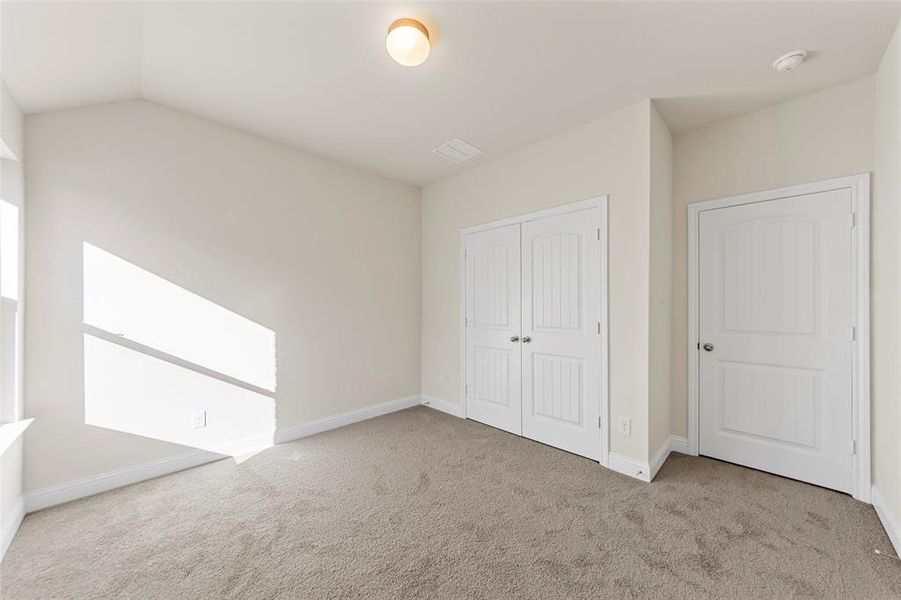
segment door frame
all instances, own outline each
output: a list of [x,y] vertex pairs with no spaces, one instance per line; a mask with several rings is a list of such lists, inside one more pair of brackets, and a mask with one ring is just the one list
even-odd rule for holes
[[856,446],[852,467],[852,497],[870,504],[871,487],[870,404],[870,270],[870,173],[856,175],[687,204],[688,245],[687,264],[688,288],[687,372],[688,378],[688,452],[696,457],[699,453],[700,356],[699,319],[699,256],[700,214],[705,211],[843,189],[850,189],[852,210],[855,219],[852,230],[852,277],[856,291],[852,301],[853,318],[856,333],[852,349],[852,438]]
[[466,235],[473,233],[518,224],[595,208],[599,209],[599,226],[601,239],[599,244],[601,293],[600,298],[601,331],[599,336],[600,352],[600,387],[598,391],[599,413],[603,424],[599,428],[601,452],[599,463],[604,466],[608,466],[610,421],[609,414],[608,342],[609,330],[608,291],[608,194],[551,208],[471,226],[460,229],[459,261],[460,307],[459,325],[460,329],[460,392],[463,418],[468,418],[466,384],[467,379],[466,366]]

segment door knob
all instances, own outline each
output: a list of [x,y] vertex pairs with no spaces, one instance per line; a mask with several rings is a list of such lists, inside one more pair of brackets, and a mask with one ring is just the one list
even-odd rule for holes
[[514,343],[519,341],[520,339],[520,337],[516,335],[514,335],[509,338],[509,341]]
[[710,343],[706,343],[702,346],[705,351],[709,352],[714,350],[714,345]]
[[522,342],[525,343],[529,343],[532,341],[531,337],[527,336],[525,336],[522,338]]

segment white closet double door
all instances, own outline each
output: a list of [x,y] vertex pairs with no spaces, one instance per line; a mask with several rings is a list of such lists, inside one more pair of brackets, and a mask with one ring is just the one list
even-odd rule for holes
[[472,233],[466,235],[465,284],[466,294],[465,329],[466,417],[596,460],[601,457],[600,407],[601,313],[601,255],[599,243],[599,209],[595,208]]

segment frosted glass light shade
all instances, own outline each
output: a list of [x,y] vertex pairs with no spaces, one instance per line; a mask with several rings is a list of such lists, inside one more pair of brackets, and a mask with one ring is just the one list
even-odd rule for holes
[[421,65],[427,58],[430,51],[430,44],[428,31],[422,23],[413,19],[403,18],[393,22],[389,28],[386,43],[388,54],[400,65],[411,67]]

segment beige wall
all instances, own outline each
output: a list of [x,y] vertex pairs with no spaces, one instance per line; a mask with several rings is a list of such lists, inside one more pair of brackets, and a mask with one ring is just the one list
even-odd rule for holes
[[898,312],[901,305],[901,287],[899,283],[899,264],[901,253],[898,237],[901,230],[901,107],[901,27],[898,28],[886,52],[876,77],[875,137],[875,172],[872,184],[871,277],[872,358],[871,386],[872,390],[872,435],[873,483],[887,506],[897,519],[901,514],[901,442],[899,436],[901,417],[898,370],[901,365],[901,349],[899,343],[901,328]]
[[[0,532],[9,522],[13,510],[22,499],[23,489],[23,442],[21,437],[0,455]],[[21,161],[23,154],[23,115],[4,84],[0,79],[0,138]],[[20,220],[24,218],[25,207],[22,162],[5,159],[0,159],[0,198],[20,208]],[[20,295],[19,310],[24,311],[24,303]]]
[[[37,417],[26,445],[26,485],[30,490],[183,452],[183,447],[84,425],[83,404],[80,243],[89,241],[274,330],[278,337],[278,424],[279,428],[420,392],[458,405],[460,401],[459,276],[459,229],[603,194],[610,195],[609,234],[611,451],[638,460],[649,460],[671,434],[686,435],[685,206],[690,202],[874,170],[875,78],[868,78],[672,137],[650,100],[640,103],[423,189],[420,213],[419,191],[153,104],[137,101],[39,115],[28,118],[29,270],[44,275],[29,282],[27,417]],[[891,311],[880,309],[878,297],[896,299],[897,290],[887,262],[874,261],[874,396],[898,386],[889,367],[897,354],[897,336],[879,337],[877,322],[892,323]],[[878,78],[880,119],[896,120],[897,36]],[[879,181],[885,166],[874,177],[874,244],[895,244],[878,229],[880,209],[893,228],[898,223],[897,206],[877,198],[897,196],[898,182]],[[897,163],[897,138],[884,137],[880,164]],[[632,418],[632,436],[622,436],[614,426],[620,416]],[[901,413],[889,404],[874,410],[898,425]],[[876,452],[875,467],[893,468],[885,450]],[[901,498],[898,481],[885,495]],[[897,256],[898,248],[885,246],[885,256]],[[876,431],[876,444],[891,439]]]
[[[277,337],[277,424],[279,428],[412,395],[419,392],[419,189],[355,170],[155,104],[135,101],[28,116],[26,121],[27,155],[29,311],[27,318],[26,379],[27,416],[36,417],[26,441],[25,480],[28,491],[187,451],[184,447],[85,424],[82,325],[82,242],[89,242],[274,331]],[[189,426],[189,413],[176,426]]]
[[[674,140],[673,241],[672,432],[677,435],[687,435],[687,401],[686,352],[687,340],[686,205],[693,202],[871,171],[874,167],[873,136],[874,79],[867,78],[677,135]],[[874,321],[874,332],[880,326]]]
[[670,131],[652,103],[650,113],[650,143],[649,147],[650,185],[650,279],[649,326],[649,457],[653,458],[669,438],[671,427],[671,354],[672,308],[672,235],[673,215],[672,192],[673,158],[673,140]]
[[609,276],[610,390],[611,420],[615,423],[619,416],[632,417],[632,436],[626,437],[611,429],[611,452],[642,460],[647,460],[649,244],[648,153],[650,103],[646,101],[543,141],[422,190],[422,393],[455,404],[460,404],[460,341],[459,234],[461,228],[609,193]]

